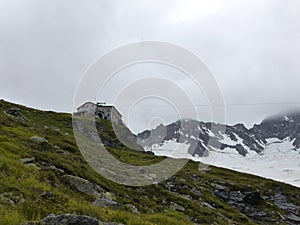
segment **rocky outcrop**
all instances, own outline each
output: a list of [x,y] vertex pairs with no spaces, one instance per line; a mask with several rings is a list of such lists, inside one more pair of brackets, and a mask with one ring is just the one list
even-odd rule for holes
[[6,113],[12,116],[18,117],[22,117],[23,116],[21,112],[21,109],[16,107],[13,107],[8,109],[7,108]]
[[106,207],[116,207],[120,205],[115,201],[114,202],[113,195],[109,192],[105,192],[100,186],[80,177],[75,176],[71,175],[64,175],[62,176],[63,182],[64,182],[72,188],[84,194],[91,195],[98,198],[93,202],[91,204],[92,206],[108,208]]
[[261,197],[260,193],[255,191],[242,191],[240,190],[236,191],[232,191],[228,188],[226,187],[218,188],[218,186],[217,185],[214,191],[215,196],[221,199],[237,209],[246,215],[256,220],[260,221],[262,217],[266,217],[268,215],[267,212],[261,211],[258,206],[264,201]]
[[[257,191],[244,191],[246,190],[234,191],[230,190],[230,187],[225,186],[221,185],[212,185],[215,187],[214,194],[219,198],[236,208],[243,213],[256,221],[260,221],[265,220],[272,222],[278,222],[286,224],[296,224],[300,221],[299,212],[299,207],[288,201],[285,195],[283,195],[279,190],[275,195],[267,196],[263,196]],[[274,218],[274,214],[272,217],[266,209],[261,209],[263,208],[258,206],[263,205],[265,201],[269,201],[276,205],[280,209],[284,211],[289,214],[282,215],[279,211],[275,213],[280,216],[280,220]]]
[[9,116],[14,118],[15,119],[19,121],[24,122],[26,121],[26,119],[23,115],[20,108],[16,107],[11,107],[4,111],[5,114]]
[[253,206],[255,206],[259,205],[262,201],[263,199],[261,197],[259,192],[255,191],[256,192],[250,192],[246,194],[243,198],[243,200],[244,202]]
[[39,221],[33,222],[28,222],[22,225],[36,225],[40,224],[47,225],[123,225],[118,223],[112,222],[102,222],[95,218],[87,216],[81,215],[74,215],[68,214],[58,215],[50,214],[50,215],[43,219]]
[[104,191],[99,185],[92,183],[91,182],[87,180],[76,176],[68,175],[67,175],[62,176],[62,177],[65,183],[73,188],[78,191],[84,194],[93,195],[97,197],[101,197],[102,192]]
[[286,210],[292,213],[296,213],[297,215],[299,208],[299,206],[297,206],[289,202],[288,201],[285,195],[284,196],[281,192],[277,192],[275,195],[268,198],[266,199],[270,200],[274,201],[274,202],[280,209],[285,210]]

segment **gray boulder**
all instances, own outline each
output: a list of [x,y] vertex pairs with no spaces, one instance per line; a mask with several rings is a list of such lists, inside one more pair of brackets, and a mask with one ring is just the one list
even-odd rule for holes
[[85,216],[73,215],[66,214],[62,215],[54,216],[56,215],[50,215],[42,220],[42,223],[43,221],[45,225],[74,225],[99,225],[100,223],[100,221],[96,219],[91,217]]
[[50,214],[50,215],[43,219],[39,221],[35,222],[28,222],[22,225],[36,225],[40,224],[47,225],[123,225],[121,224],[120,224],[112,222],[107,222],[109,223],[102,222],[95,218],[87,216],[81,215],[74,215],[68,214],[58,215]]
[[84,194],[93,195],[97,197],[101,197],[103,190],[99,185],[92,183],[91,182],[87,180],[76,176],[68,175],[61,176],[65,182],[66,183],[73,188],[74,188],[78,191]]

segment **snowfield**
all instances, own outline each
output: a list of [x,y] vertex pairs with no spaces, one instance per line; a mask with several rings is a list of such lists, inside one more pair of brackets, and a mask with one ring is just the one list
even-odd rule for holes
[[189,144],[182,143],[178,143],[174,140],[166,141],[162,144],[158,145],[154,145],[145,149],[147,151],[151,151],[156,155],[161,156],[165,156],[173,158],[185,158],[200,162],[207,164],[234,170],[237,171],[256,175],[287,183],[295,186],[300,187],[300,151],[292,145],[293,140],[286,139],[282,140],[275,138],[267,139],[267,143],[262,154],[259,154],[251,150],[243,144],[242,140],[237,135],[237,142],[230,139],[227,135],[223,135],[223,144],[242,144],[244,148],[248,151],[246,157],[241,156],[235,149],[229,148],[222,150],[211,148],[207,157],[194,157],[189,154],[188,153]]

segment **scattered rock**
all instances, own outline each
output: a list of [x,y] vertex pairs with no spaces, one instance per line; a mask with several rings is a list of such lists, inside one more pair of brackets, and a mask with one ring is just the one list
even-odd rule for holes
[[49,166],[44,166],[43,169],[46,170],[52,170],[58,173],[59,173],[63,174],[64,172],[64,170],[58,168],[53,165]]
[[35,157],[31,157],[27,158],[21,158],[20,160],[21,162],[27,164],[25,163],[30,163],[34,161],[35,159]]
[[21,109],[16,107],[11,107],[13,108],[10,108],[5,111],[2,111],[8,116],[13,117],[13,118],[22,122],[25,122],[26,120],[26,119],[21,112]]
[[51,126],[51,128],[55,131],[60,132],[60,129],[54,126]]
[[69,153],[65,151],[61,150],[57,150],[56,153],[63,155],[68,155]]
[[25,200],[24,199],[22,196],[17,196],[10,192],[5,192],[1,194],[0,195],[0,203],[8,205],[23,204]]
[[105,207],[103,208],[110,207],[114,207],[118,205],[118,203],[112,200],[107,199],[103,198],[99,198],[95,200],[92,204],[92,206],[101,207]]
[[47,143],[49,142],[44,138],[38,136],[34,136],[30,138],[32,141],[38,144],[42,144]]
[[227,190],[228,188],[222,185],[216,183],[212,183],[212,185],[215,189],[223,191]]
[[25,225],[36,225],[40,224],[47,225],[124,225],[112,222],[107,222],[109,223],[102,222],[95,218],[87,216],[81,215],[74,215],[68,214],[58,215],[50,214],[50,215],[43,219],[39,221],[35,222],[29,222],[22,224]]
[[23,117],[22,112],[21,114],[21,109],[16,107],[13,107],[6,110],[7,115],[8,114],[15,117]]
[[288,201],[285,195],[284,195],[279,191],[277,191],[275,195],[265,198],[267,200],[273,201],[277,207],[278,206],[281,209],[287,211],[288,211],[292,213],[298,214],[299,206],[297,206],[292,203],[288,202]]
[[201,179],[198,175],[194,174],[190,175],[189,177],[192,181],[196,182]]
[[14,200],[14,203],[19,204],[23,204],[25,201],[23,197],[22,196],[22,195],[18,196],[14,196],[10,199],[12,199],[13,202]]
[[267,213],[263,211],[257,211],[259,212],[254,212],[249,214],[250,217],[256,219],[256,220],[260,220],[262,216],[263,217],[266,217],[267,215]]
[[5,193],[0,194],[0,201],[2,204],[9,205],[13,205],[15,204],[14,201],[11,200],[11,198],[10,194],[5,192]]
[[60,147],[59,146],[55,144],[53,147],[55,149],[60,150]]
[[218,191],[214,191],[214,195],[219,198],[225,201],[229,200],[228,199],[227,195],[224,193],[217,190]]
[[207,207],[211,209],[215,209],[213,206],[206,202],[203,202],[202,205]]
[[262,210],[257,207],[259,205],[264,201],[261,196],[259,192],[255,191],[229,191],[229,192],[225,190],[215,190],[214,192],[216,196],[227,202],[230,205],[234,207],[244,214],[253,219],[256,221],[262,221],[262,217],[265,220],[271,221],[273,217],[269,217],[267,212],[266,212]]
[[134,205],[130,204],[126,204],[125,206],[124,204],[124,208],[125,208],[131,212],[139,214],[140,213]]
[[103,192],[103,189],[99,186],[95,184],[94,184],[87,180],[76,176],[69,175],[65,175],[62,177],[65,182],[78,191],[85,194],[92,195],[99,197],[101,197],[101,193]]
[[181,211],[185,211],[185,208],[176,203],[172,202],[171,201],[169,209],[170,208],[172,210]]
[[203,194],[198,190],[194,188],[191,190],[193,194],[194,194],[200,198],[203,197]]
[[290,215],[286,215],[285,218],[289,219],[287,220],[292,220],[292,221],[300,223],[300,217],[293,214],[288,214]]
[[36,170],[38,170],[42,169],[37,165],[34,163],[29,163],[25,165],[38,169]]
[[52,192],[48,191],[46,191],[40,196],[44,199],[48,199],[52,197],[53,196]]
[[184,194],[179,194],[181,197],[187,200],[193,200],[193,199],[190,195]]

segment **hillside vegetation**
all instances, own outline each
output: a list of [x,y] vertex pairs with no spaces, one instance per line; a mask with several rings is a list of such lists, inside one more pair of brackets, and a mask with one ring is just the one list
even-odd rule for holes
[[[50,214],[61,215],[65,214],[84,215],[92,217],[104,222],[114,222],[131,225],[147,225],[230,224],[292,224],[299,224],[300,189],[295,187],[275,181],[210,166],[206,171],[199,170],[199,163],[188,162],[185,167],[172,177],[162,183],[141,187],[131,187],[115,183],[104,178],[91,168],[83,158],[75,142],[72,125],[72,116],[68,114],[42,111],[37,110],[14,104],[1,100],[0,105],[0,224],[19,224],[31,221],[39,221]],[[109,121],[98,119],[97,124],[99,134],[112,155],[119,160],[134,165],[149,165],[164,159],[141,151],[131,150],[117,140]]]

